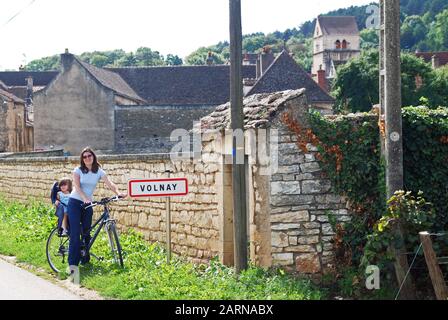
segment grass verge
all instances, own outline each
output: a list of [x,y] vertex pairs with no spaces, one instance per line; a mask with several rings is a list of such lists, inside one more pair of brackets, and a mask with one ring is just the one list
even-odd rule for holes
[[[267,270],[252,266],[238,277],[234,274],[234,269],[222,265],[215,259],[207,265],[195,265],[179,257],[175,257],[171,263],[167,264],[164,249],[158,244],[151,244],[145,241],[141,235],[132,230],[119,236],[124,252],[124,269],[120,268],[108,261],[97,261],[93,259],[91,263],[80,268],[82,286],[96,291],[106,298],[122,299],[161,300],[200,300],[204,299],[217,300],[228,300],[232,299],[245,300],[313,300],[325,298],[325,292],[317,288],[308,279],[300,279],[279,270]],[[39,202],[31,202],[27,205],[0,199],[0,254],[16,257],[18,262],[26,263],[43,269],[51,273],[45,254],[46,239],[56,222],[52,208]],[[96,252],[107,252],[107,242],[104,235],[94,246]]]

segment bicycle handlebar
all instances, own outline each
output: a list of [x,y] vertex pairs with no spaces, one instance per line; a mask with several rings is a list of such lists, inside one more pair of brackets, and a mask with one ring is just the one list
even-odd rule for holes
[[118,200],[125,198],[121,196],[113,196],[115,197],[108,198],[104,198],[99,201],[92,202],[89,204],[84,204],[82,205],[83,209],[86,209],[95,207],[99,205],[103,205],[103,206],[111,202],[113,202],[120,201]]

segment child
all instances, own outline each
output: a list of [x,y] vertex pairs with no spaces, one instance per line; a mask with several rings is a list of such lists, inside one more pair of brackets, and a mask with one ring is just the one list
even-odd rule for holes
[[62,231],[61,235],[63,236],[67,236],[68,234],[68,216],[67,211],[69,198],[72,191],[72,183],[71,179],[67,178],[63,178],[59,183],[59,186],[58,184],[60,190],[57,194],[57,200],[55,204],[57,208],[57,211],[63,212],[62,226]]

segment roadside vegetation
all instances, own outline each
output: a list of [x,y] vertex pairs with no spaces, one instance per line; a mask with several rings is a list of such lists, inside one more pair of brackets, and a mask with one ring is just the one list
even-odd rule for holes
[[[115,299],[155,299],[159,300],[196,299],[228,300],[232,299],[289,300],[313,300],[325,298],[325,290],[319,289],[306,279],[300,279],[279,270],[266,270],[252,266],[237,278],[233,269],[224,266],[215,260],[208,265],[195,265],[180,257],[173,258],[171,264],[167,264],[164,250],[160,244],[151,244],[145,241],[140,234],[132,230],[121,235],[120,239],[124,252],[125,267],[122,269],[107,261],[97,261],[92,258],[91,264],[81,267],[81,286],[95,290],[105,297]],[[49,232],[54,228],[56,221],[52,207],[39,202],[30,202],[26,205],[7,201],[0,197],[0,255],[15,256],[18,262],[26,263],[47,270],[50,275],[52,273],[45,256],[45,245]],[[94,244],[95,252],[107,250],[107,242],[101,239]],[[63,279],[65,275],[58,275]]]

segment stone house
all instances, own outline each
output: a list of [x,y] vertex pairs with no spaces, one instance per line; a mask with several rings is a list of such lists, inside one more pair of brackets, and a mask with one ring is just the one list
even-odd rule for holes
[[[169,152],[174,143],[170,141],[170,136],[173,130],[178,129],[190,130],[193,126],[193,122],[212,112],[215,107],[229,100],[230,88],[230,69],[228,65],[207,65],[203,66],[188,66],[129,68],[117,68],[107,69],[118,74],[145,100],[144,104],[131,106],[115,105],[115,150],[120,153],[131,152]],[[243,68],[243,78],[255,78],[255,66],[246,64]]]
[[356,20],[354,16],[318,16],[313,38],[313,57],[312,74],[316,81],[323,87],[328,85],[324,82],[332,81],[336,75],[336,70],[338,66],[345,63],[351,59],[360,55],[360,35]]
[[[150,67],[108,68],[98,68],[81,61],[73,55],[67,52],[61,55],[62,67],[60,72],[33,73],[34,80],[35,132],[35,150],[63,149],[70,154],[77,154],[82,147],[89,144],[101,153],[168,153],[176,142],[170,141],[170,135],[176,129],[191,130],[194,122],[213,111],[215,107],[229,101],[230,89],[230,65]],[[312,105],[318,109],[330,112],[334,100],[326,92],[316,85],[301,67],[284,51],[276,58],[267,48],[258,56],[246,54],[243,63],[243,75],[244,89],[247,96],[255,93],[280,91],[290,89],[306,88]],[[25,76],[25,72],[11,73],[0,73],[0,79],[7,78],[18,92],[22,89],[18,80]]]
[[13,152],[11,153],[31,151],[33,150],[33,128],[27,120],[27,110],[25,101],[13,94],[5,84],[0,80],[0,152]]
[[247,92],[246,96],[262,93],[270,93],[287,90],[293,90],[305,88],[308,96],[308,102],[310,106],[326,114],[332,114],[333,112],[334,98],[332,97],[316,83],[313,80],[310,76],[301,66],[297,64],[287,51],[281,52],[248,92]]
[[62,69],[46,87],[35,94],[34,102],[36,111],[35,120],[35,146],[36,150],[62,149],[73,154],[79,153],[82,148],[89,145],[99,150],[113,150],[115,137],[115,105],[136,105],[145,102],[119,75],[113,72],[92,66],[80,60],[70,53],[61,54],[61,65]]
[[434,70],[435,69],[448,65],[448,52],[446,51],[443,51],[439,52],[416,52],[415,55],[423,60],[428,63],[432,63],[431,64]]

